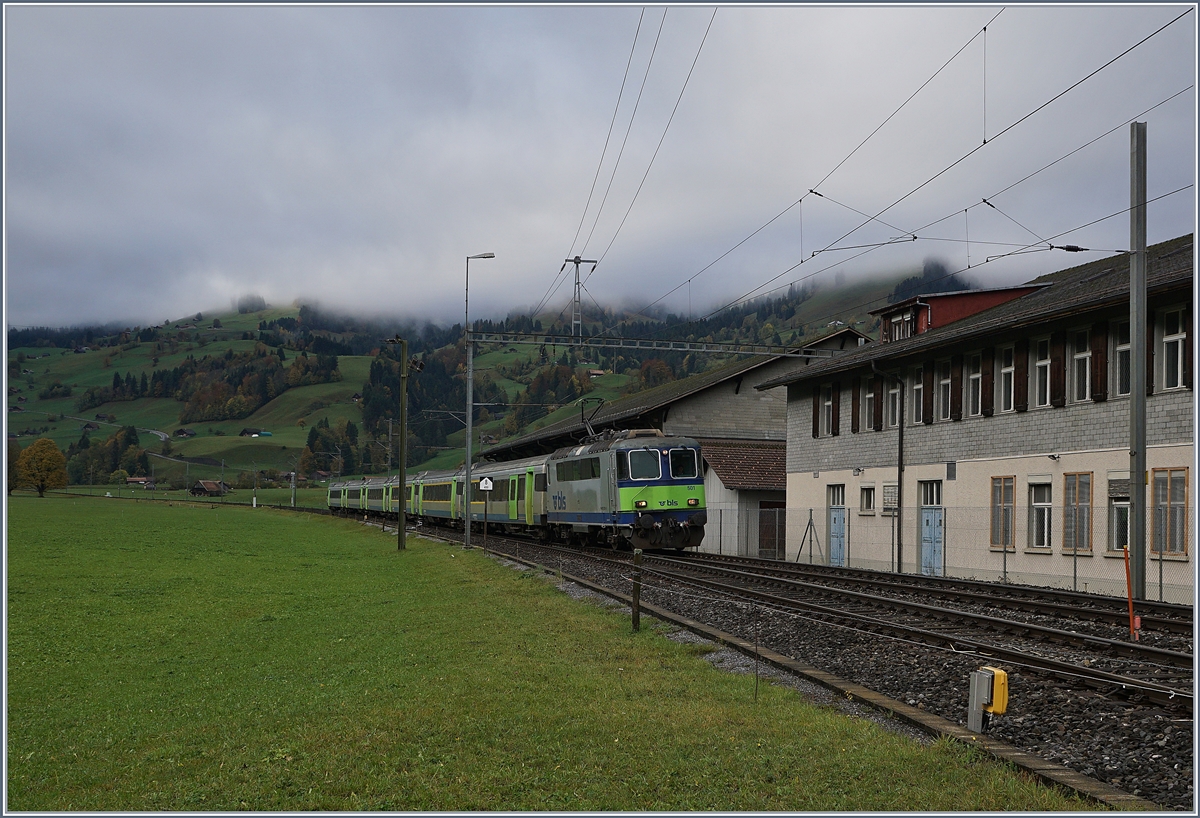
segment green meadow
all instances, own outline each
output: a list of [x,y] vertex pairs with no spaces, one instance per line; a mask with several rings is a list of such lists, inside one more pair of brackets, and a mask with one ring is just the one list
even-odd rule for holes
[[762,685],[755,697],[754,678],[721,673],[702,660],[704,649],[665,639],[661,625],[632,634],[627,616],[599,605],[571,600],[540,574],[506,568],[480,553],[416,538],[400,553],[392,535],[348,521],[278,510],[60,496],[8,499],[8,809],[13,811],[306,810],[940,810],[1056,810],[1093,808],[948,741],[920,744],[809,703],[791,689]]

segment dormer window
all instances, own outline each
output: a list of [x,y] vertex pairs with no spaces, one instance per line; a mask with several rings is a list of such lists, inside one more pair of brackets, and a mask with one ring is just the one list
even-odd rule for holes
[[911,337],[913,333],[913,324],[911,311],[891,316],[889,320],[889,341],[897,341]]

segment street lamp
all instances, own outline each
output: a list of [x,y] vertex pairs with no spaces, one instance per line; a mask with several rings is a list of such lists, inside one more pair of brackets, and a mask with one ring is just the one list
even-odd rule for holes
[[466,422],[464,492],[464,547],[470,548],[471,543],[471,481],[473,398],[473,345],[470,338],[469,307],[469,261],[475,259],[490,259],[495,257],[494,253],[489,252],[466,257],[464,336],[466,349],[467,373],[466,398]]

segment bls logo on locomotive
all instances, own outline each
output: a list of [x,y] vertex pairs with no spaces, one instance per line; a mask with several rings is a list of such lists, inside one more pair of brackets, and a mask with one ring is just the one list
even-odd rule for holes
[[566,510],[567,506],[567,502],[565,494],[561,492],[552,495],[553,507],[556,510]]

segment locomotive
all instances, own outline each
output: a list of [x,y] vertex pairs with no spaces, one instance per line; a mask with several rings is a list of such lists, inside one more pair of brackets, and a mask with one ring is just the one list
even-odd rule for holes
[[[502,531],[530,533],[546,541],[588,543],[616,548],[677,549],[700,546],[707,520],[699,443],[692,438],[665,435],[656,429],[606,432],[579,445],[559,449],[549,455],[497,463],[481,463],[473,468],[469,518],[474,531],[486,523]],[[403,491],[406,519],[462,529],[467,523],[463,508],[464,469],[453,471],[426,471],[408,477]],[[399,497],[398,476],[335,482],[328,487],[328,505],[332,513],[396,518]],[[491,484],[491,490],[483,493],[478,486],[485,477]]]

